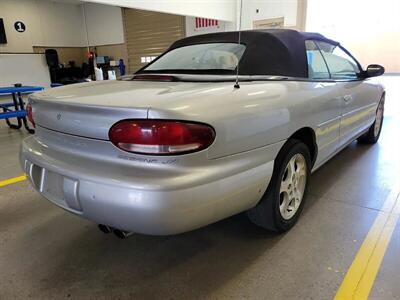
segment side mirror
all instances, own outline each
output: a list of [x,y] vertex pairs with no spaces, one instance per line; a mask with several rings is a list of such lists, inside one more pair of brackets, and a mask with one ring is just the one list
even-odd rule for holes
[[376,64],[372,64],[368,66],[365,72],[367,78],[368,77],[374,77],[383,75],[385,72],[385,68],[383,66]]

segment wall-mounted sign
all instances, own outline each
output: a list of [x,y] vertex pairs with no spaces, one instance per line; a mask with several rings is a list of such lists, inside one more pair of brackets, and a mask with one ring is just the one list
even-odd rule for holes
[[142,64],[146,63],[150,63],[152,61],[157,57],[155,56],[147,56],[145,57],[141,57],[141,62]]
[[24,22],[18,21],[14,23],[14,27],[16,31],[21,33],[24,32],[25,32],[26,28],[25,24],[23,23]]
[[284,28],[284,17],[275,17],[277,18],[272,18],[260,20],[254,20],[253,23],[253,29],[263,29],[280,28]]
[[200,30],[206,28],[210,28],[214,27],[215,28],[219,28],[219,21],[217,20],[204,18],[196,17],[195,20],[195,30]]

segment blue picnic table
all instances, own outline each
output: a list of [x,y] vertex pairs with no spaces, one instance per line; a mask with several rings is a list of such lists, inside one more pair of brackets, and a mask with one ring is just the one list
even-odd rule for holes
[[[26,117],[27,113],[25,109],[25,105],[21,94],[33,93],[34,92],[43,90],[45,88],[38,86],[24,86],[17,84],[15,86],[9,87],[0,87],[0,95],[11,95],[13,102],[5,103],[0,103],[0,108],[4,111],[0,113],[0,119],[5,119],[7,124],[11,128],[16,129],[21,129],[23,122],[24,126],[29,133],[34,133],[34,130],[29,127]],[[13,124],[8,120],[12,118],[17,118],[17,124]]]

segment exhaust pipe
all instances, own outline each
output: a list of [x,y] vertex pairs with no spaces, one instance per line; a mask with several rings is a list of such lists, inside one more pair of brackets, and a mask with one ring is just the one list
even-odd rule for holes
[[106,234],[110,233],[114,230],[111,227],[103,224],[99,224],[98,227],[100,231]]
[[116,236],[121,239],[124,239],[128,237],[134,233],[132,232],[130,232],[117,229],[113,229],[115,230],[113,231],[115,235]]

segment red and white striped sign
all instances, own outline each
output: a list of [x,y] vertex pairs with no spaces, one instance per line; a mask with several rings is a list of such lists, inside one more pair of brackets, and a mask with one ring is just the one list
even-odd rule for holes
[[218,27],[219,23],[218,24],[218,20],[204,18],[196,17],[195,20],[196,24],[195,27],[196,29],[200,28],[211,27]]

